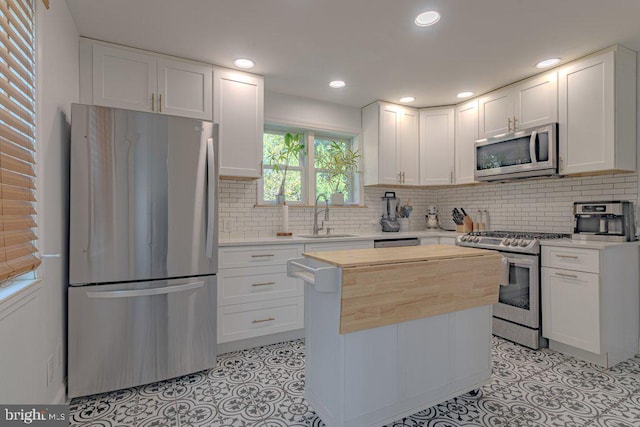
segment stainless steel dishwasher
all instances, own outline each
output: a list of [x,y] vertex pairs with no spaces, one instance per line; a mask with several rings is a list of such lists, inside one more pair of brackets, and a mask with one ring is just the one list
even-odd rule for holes
[[420,242],[419,238],[395,238],[393,239],[388,239],[374,240],[374,248],[400,247],[407,246],[419,246]]

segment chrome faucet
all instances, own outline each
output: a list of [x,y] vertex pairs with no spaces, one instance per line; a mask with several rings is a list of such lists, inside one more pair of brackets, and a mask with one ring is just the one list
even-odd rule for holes
[[[314,212],[313,235],[317,235],[324,227],[324,221],[329,221],[329,211],[328,198],[323,194],[321,194],[316,197],[314,208]],[[318,200],[322,197],[325,201],[325,209],[318,211]],[[318,226],[318,215],[324,211],[324,219],[321,226]]]

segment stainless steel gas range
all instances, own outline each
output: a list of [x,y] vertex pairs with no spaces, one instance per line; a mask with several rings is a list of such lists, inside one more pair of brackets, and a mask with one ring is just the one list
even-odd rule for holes
[[501,231],[482,231],[464,234],[456,237],[456,245],[495,250],[500,252],[503,257],[501,283],[499,294],[499,302],[493,306],[493,334],[535,349],[547,346],[547,340],[541,336],[540,283],[540,239],[555,239],[569,237],[567,234]]

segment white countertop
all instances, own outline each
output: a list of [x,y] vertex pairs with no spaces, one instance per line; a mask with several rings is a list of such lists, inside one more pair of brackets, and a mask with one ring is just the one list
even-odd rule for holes
[[562,239],[539,240],[542,246],[552,246],[567,247],[587,249],[605,249],[611,247],[623,245],[636,245],[640,244],[640,241],[630,242],[617,242],[595,241],[590,241],[580,240],[568,238]]
[[[390,232],[365,233],[349,237],[315,238],[301,237],[297,234],[290,237],[279,237],[275,236],[261,237],[252,237],[225,239],[219,240],[219,247],[249,245],[278,244],[297,244],[331,242],[352,241],[398,239],[405,238],[446,237],[454,238],[459,234],[454,231],[438,230],[433,231],[429,230],[424,231]],[[343,232],[336,232],[336,234],[343,234]]]

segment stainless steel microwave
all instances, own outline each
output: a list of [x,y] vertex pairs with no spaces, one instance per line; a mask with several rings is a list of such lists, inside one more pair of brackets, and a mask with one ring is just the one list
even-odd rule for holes
[[505,181],[510,179],[558,175],[557,142],[558,126],[556,122],[547,125],[526,129],[511,133],[496,136],[491,138],[478,140],[475,144],[475,154],[474,161],[475,167],[474,176],[476,181]]

